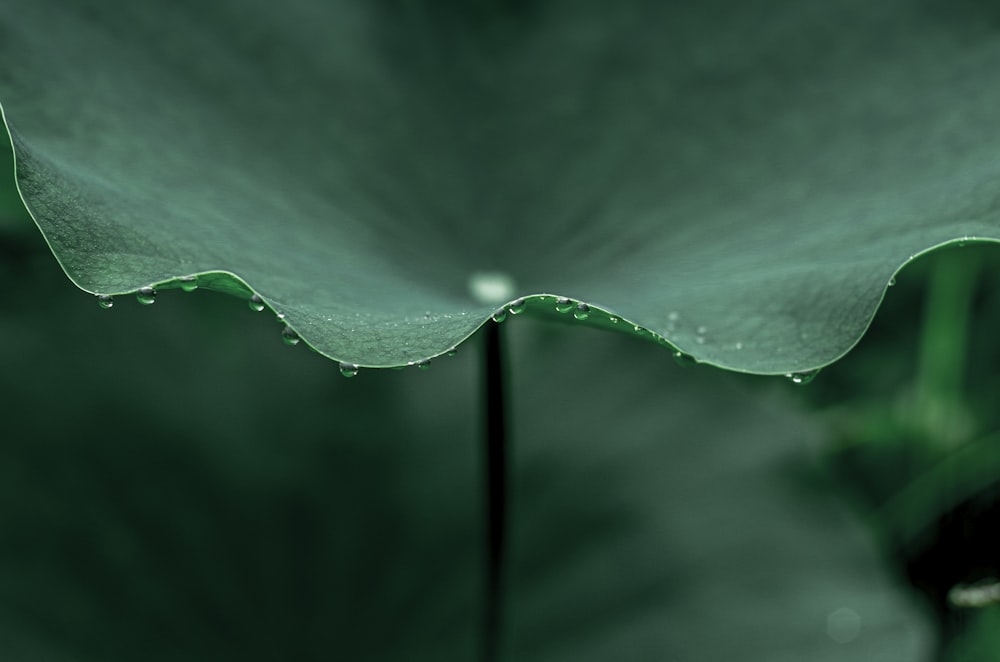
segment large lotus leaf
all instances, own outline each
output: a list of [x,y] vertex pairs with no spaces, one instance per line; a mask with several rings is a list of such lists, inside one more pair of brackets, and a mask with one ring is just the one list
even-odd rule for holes
[[[103,316],[68,287],[50,259],[0,260],[6,281],[32,284],[0,291],[0,389],[5,407],[0,457],[0,660],[422,660],[466,662],[477,659],[484,555],[475,389],[478,359],[474,346],[426,371],[383,371],[344,381],[328,363],[272,342],[274,325],[230,298],[200,293],[178,300],[171,315],[137,306],[118,307]],[[922,662],[933,637],[927,618],[881,564],[865,530],[849,517],[812,468],[806,445],[823,434],[776,389],[747,391],[722,372],[681,370],[667,357],[650,363],[647,346],[629,338],[533,324],[510,325],[513,421],[510,547],[504,626],[505,660],[689,660]]]
[[[442,353],[471,334],[502,303],[516,296],[556,294],[583,301],[658,334],[702,361],[737,370],[776,373],[822,366],[845,353],[865,330],[894,271],[915,254],[958,237],[1000,238],[1000,18],[995,3],[945,0],[698,2],[573,0],[433,2],[395,0],[156,2],[5,0],[0,8],[0,98],[17,155],[22,196],[70,278],[87,292],[116,294],[198,273],[232,274],[203,283],[245,296],[256,290],[319,353],[362,365],[402,364]],[[551,297],[531,308],[551,312]],[[596,312],[588,323],[612,323]]]

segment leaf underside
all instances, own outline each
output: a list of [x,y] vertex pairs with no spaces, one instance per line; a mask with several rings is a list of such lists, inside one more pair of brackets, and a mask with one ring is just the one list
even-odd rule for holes
[[[992,3],[897,0],[886,2],[703,2],[693,6],[638,0],[424,2],[341,0],[326,2],[73,2],[6,0],[0,8],[0,99],[17,160],[17,182],[24,201],[70,279],[87,292],[122,295],[146,286],[174,287],[179,277],[213,273],[202,285],[244,296],[256,291],[313,349],[335,359],[368,366],[400,365],[441,354],[471,335],[498,307],[515,298],[536,295],[528,310],[553,313],[556,295],[591,305],[588,321],[633,332],[635,326],[703,362],[738,371],[772,374],[818,368],[845,354],[864,333],[894,273],[916,255],[950,241],[1000,240],[1000,16]],[[483,273],[503,273],[510,285],[486,297],[469,287]]]

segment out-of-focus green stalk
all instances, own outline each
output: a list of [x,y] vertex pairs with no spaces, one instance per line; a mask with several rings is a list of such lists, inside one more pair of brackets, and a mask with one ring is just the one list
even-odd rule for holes
[[968,359],[968,335],[975,287],[980,267],[980,257],[977,251],[954,250],[937,255],[931,274],[925,308],[911,421],[925,442],[933,446],[955,447],[972,433],[962,401],[966,366]]

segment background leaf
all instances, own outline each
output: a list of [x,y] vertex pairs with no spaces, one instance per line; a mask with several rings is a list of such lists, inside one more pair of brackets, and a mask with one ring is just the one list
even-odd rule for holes
[[[653,331],[698,359],[735,370],[778,373],[817,368],[845,354],[867,327],[892,274],[912,256],[951,239],[998,239],[1000,21],[991,3],[894,0],[887,2],[709,2],[687,7],[642,0],[439,3],[393,1],[129,3],[8,0],[0,11],[0,98],[19,158],[19,182],[26,201],[68,275],[86,291],[117,294],[201,272],[231,274],[204,284],[245,296],[256,290],[315,350],[338,359],[371,366],[400,365],[442,353],[472,333],[502,303],[518,295],[554,293],[582,300]],[[482,272],[502,272],[514,284],[492,300],[470,294],[469,282]],[[587,324],[608,322],[596,312]],[[552,311],[551,298],[534,309]]]

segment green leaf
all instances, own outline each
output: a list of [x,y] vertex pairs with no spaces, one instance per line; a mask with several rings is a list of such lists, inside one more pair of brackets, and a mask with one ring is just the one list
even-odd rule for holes
[[[71,280],[90,293],[120,294],[146,286],[177,287],[176,277],[223,273],[205,285],[245,296],[257,291],[317,352],[369,366],[399,365],[440,354],[469,336],[501,304],[518,296],[554,294],[577,299],[655,333],[698,360],[739,371],[782,373],[822,367],[846,353],[865,331],[894,272],[914,255],[954,239],[1000,240],[999,18],[992,3],[895,0],[888,2],[706,2],[688,6],[648,1],[555,0],[256,2],[75,2],[7,0],[0,10],[0,99],[18,160],[18,181],[25,201]],[[512,285],[473,295],[477,275],[497,271]],[[611,324],[595,310],[588,324]]]
[[[171,316],[139,306],[117,306],[105,315],[64,287],[49,258],[21,262],[15,278],[33,286],[0,290],[0,391],[4,399],[4,436],[0,456],[0,659],[73,662],[129,660],[422,660],[467,662],[476,658],[482,608],[483,532],[475,394],[478,358],[473,345],[423,371],[366,371],[348,381],[327,363],[271,342],[274,324],[227,298],[200,292],[179,300]],[[823,434],[788,402],[789,383],[750,392],[726,373],[678,369],[668,357],[650,362],[648,347],[629,338],[527,323],[509,326],[513,421],[510,528],[504,628],[505,660],[689,660],[922,662],[931,658],[929,620],[885,568],[865,531],[849,517],[811,465],[808,450]]]

